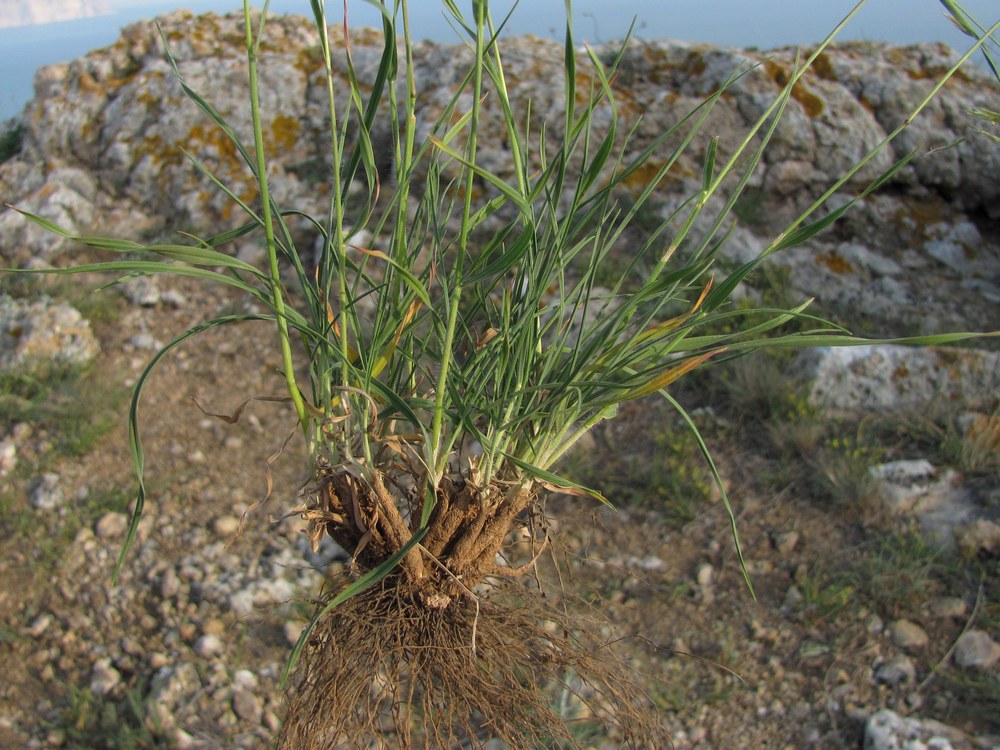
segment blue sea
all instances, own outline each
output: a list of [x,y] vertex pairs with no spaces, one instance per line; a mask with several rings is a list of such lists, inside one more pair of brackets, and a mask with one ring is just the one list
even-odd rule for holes
[[[644,38],[671,38],[725,45],[763,48],[819,42],[855,5],[853,0],[575,0],[572,5],[577,39],[597,43],[623,37],[634,18],[637,36]],[[184,7],[196,12],[225,12],[242,9],[241,0],[4,0],[0,5],[0,121],[16,114],[32,96],[32,78],[39,66],[65,61],[114,42],[122,25]],[[840,37],[905,44],[943,40],[956,48],[966,46],[968,40],[950,25],[938,0],[869,0]],[[522,0],[514,10],[507,27],[512,34],[533,33],[542,37],[562,38],[565,14],[565,0]],[[455,31],[447,24],[437,0],[410,0],[411,25],[418,36],[441,41],[455,40]],[[987,26],[998,20],[998,0],[962,0],[963,7]],[[360,0],[348,0],[350,25],[380,26],[376,10]],[[272,0],[272,12],[310,14],[309,0]],[[492,0],[493,17],[501,18],[516,4],[511,0]],[[328,18],[339,21],[343,15],[342,0],[326,0]],[[26,18],[37,21],[57,17],[62,21],[24,24]],[[460,6],[471,6],[470,0],[458,0]],[[72,17],[89,11],[100,15]]]

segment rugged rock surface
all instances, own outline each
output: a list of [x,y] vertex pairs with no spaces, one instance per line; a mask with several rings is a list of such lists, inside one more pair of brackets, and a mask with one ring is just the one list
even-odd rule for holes
[[43,298],[28,302],[0,294],[0,372],[31,372],[57,365],[84,365],[101,350],[89,324],[76,309],[65,303]]
[[[0,191],[6,199],[79,230],[95,224],[132,235],[181,226],[207,233],[240,220],[230,201],[191,167],[180,148],[189,150],[246,199],[254,196],[249,174],[226,139],[185,96],[165,59],[155,26],[142,22],[126,28],[116,44],[70,63],[43,68],[36,76],[36,99],[25,109],[25,142],[20,156],[0,167]],[[982,125],[968,110],[992,105],[997,87],[978,66],[966,65],[897,141],[848,182],[843,195],[854,193],[895,159],[913,150],[921,155],[879,195],[868,200],[843,227],[780,257],[797,291],[870,316],[875,323],[906,316],[917,330],[951,325],[971,318],[967,308],[1000,301],[997,221],[1000,217],[1000,151],[976,129]],[[957,56],[949,49],[933,45],[903,48],[849,42],[824,53],[799,85],[737,212],[741,219],[726,251],[736,259],[761,250],[765,239],[806,207],[906,118]],[[705,138],[719,135],[721,155],[733,148],[786,82],[797,52],[790,49],[761,53],[672,42],[643,42],[627,51],[615,86],[621,135],[637,127],[624,152],[633,155],[678,121],[742,67],[757,66],[731,86],[688,151],[666,177],[657,200],[666,212],[698,188]],[[260,60],[266,147],[272,159],[271,189],[279,203],[323,214],[326,148],[323,80],[310,22],[292,16],[271,21]],[[195,16],[182,10],[159,20],[182,75],[249,141],[245,64],[240,16]],[[535,37],[507,40],[505,59],[515,109],[532,101],[532,133],[561,119],[561,46]],[[423,43],[415,47],[418,140],[424,136],[458,86],[468,59],[464,47]],[[8,213],[0,217],[0,254],[20,262],[57,257],[66,247]],[[482,162],[504,173],[503,133],[497,130],[497,97],[486,97],[481,142]],[[357,29],[352,35],[352,58],[362,81],[371,80],[379,60],[378,33]],[[342,33],[331,33],[339,91],[346,81]],[[667,144],[633,180],[636,191],[667,157]],[[386,152],[391,135],[386,117],[377,119],[374,145]],[[596,114],[598,126],[612,116],[607,107]],[[589,76],[589,62],[581,58],[578,75]],[[988,328],[989,317],[980,315],[972,324]]]

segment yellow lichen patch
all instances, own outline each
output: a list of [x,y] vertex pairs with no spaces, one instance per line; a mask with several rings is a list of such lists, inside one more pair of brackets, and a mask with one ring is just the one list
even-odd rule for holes
[[[818,117],[825,109],[823,101],[800,81],[792,87],[791,97],[800,104],[807,115],[812,118]],[[769,60],[764,63],[768,75],[781,87],[786,86],[791,78],[788,69]]]
[[298,139],[301,127],[298,121],[285,115],[277,115],[272,123],[270,143],[267,144],[268,148],[281,152],[287,152],[293,149]]
[[103,86],[87,72],[83,72],[79,77],[78,84],[81,91],[88,93],[102,95],[102,96],[106,93]]
[[[218,128],[207,129],[200,124],[192,127],[188,134],[187,141],[196,153],[203,153],[207,157],[215,159],[220,166],[224,164],[229,167],[236,167],[240,161],[236,147],[230,139]],[[211,147],[206,153],[205,146]]]
[[855,270],[852,264],[835,251],[834,251],[817,256],[819,261],[835,274],[842,275],[850,273]]
[[810,68],[811,73],[823,80],[832,81],[838,81],[837,77],[828,54],[824,52],[818,55],[812,64]]
[[644,188],[655,178],[659,171],[663,166],[663,162],[650,159],[645,162],[633,172],[626,177],[622,184],[630,191],[637,191]]

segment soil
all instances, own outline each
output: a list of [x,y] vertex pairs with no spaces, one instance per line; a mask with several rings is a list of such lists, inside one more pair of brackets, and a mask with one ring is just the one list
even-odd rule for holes
[[[269,325],[251,323],[207,332],[168,356],[149,381],[140,413],[149,497],[141,532],[115,587],[109,580],[122,537],[97,528],[105,513],[85,501],[110,488],[133,488],[124,405],[114,406],[121,419],[90,454],[54,458],[48,435],[36,430],[18,444],[20,469],[2,482],[20,511],[2,522],[6,542],[0,560],[0,747],[266,747],[277,732],[284,702],[277,685],[294,636],[311,607],[321,576],[308,570],[285,575],[296,583],[291,594],[242,614],[213,593],[225,583],[229,595],[282,564],[310,567],[298,544],[303,525],[294,519],[271,523],[300,502],[298,491],[307,479],[301,444],[295,436],[271,466],[274,488],[265,507],[247,516],[244,534],[228,549],[234,519],[265,494],[267,461],[296,426],[288,405],[256,401],[234,426],[204,416],[189,399],[194,395],[209,411],[230,412],[247,396],[281,396],[283,385]],[[995,562],[939,558],[928,576],[914,569],[920,562],[883,552],[904,535],[904,522],[814,493],[752,422],[733,421],[717,403],[706,432],[729,489],[753,594],[743,577],[723,504],[717,497],[697,501],[681,518],[662,493],[637,491],[614,511],[575,497],[553,496],[546,502],[556,539],[554,555],[540,566],[541,589],[554,595],[562,584],[588,616],[601,618],[600,635],[617,642],[637,681],[659,710],[666,736],[675,748],[860,748],[865,719],[879,708],[937,718],[978,737],[1000,734],[997,672],[969,675],[950,665],[949,651],[965,628],[1000,624],[1000,595]],[[128,343],[138,329],[164,342],[201,319],[243,306],[243,300],[187,282],[170,281],[187,302],[148,310],[116,301],[117,322],[96,326],[104,352],[92,375],[95,383],[133,383],[150,353]],[[650,401],[631,405],[586,447],[587,461],[614,469],[629,454],[650,455],[650,437],[671,424],[668,410]],[[28,505],[33,466],[56,472],[67,499],[59,511],[45,513]],[[888,623],[902,619],[917,621],[929,636],[926,644],[901,648],[889,634]],[[893,685],[875,679],[878,668],[898,656],[911,658],[916,674]],[[595,731],[580,714],[579,741],[583,747],[616,748],[620,743]],[[966,603],[951,616],[933,616],[934,602],[947,595]],[[869,563],[880,559],[900,567],[884,578]],[[334,559],[319,572],[343,572],[344,559]],[[696,406],[705,401],[708,389],[687,394]],[[107,690],[97,678],[113,671]]]

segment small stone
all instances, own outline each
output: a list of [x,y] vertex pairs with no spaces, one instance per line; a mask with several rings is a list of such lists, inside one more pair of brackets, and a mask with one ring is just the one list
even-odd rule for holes
[[782,605],[782,609],[787,612],[796,610],[804,601],[804,596],[798,588],[797,586],[793,585],[788,588]]
[[792,553],[796,547],[800,539],[800,534],[796,531],[791,531],[778,534],[774,537],[775,550],[782,555],[788,555]]
[[875,669],[875,681],[893,687],[903,684],[913,684],[916,679],[916,668],[912,659],[906,656],[899,656],[885,662]]
[[236,688],[233,692],[233,711],[242,720],[255,724],[260,724],[262,718],[263,710],[261,699],[250,691],[242,688]]
[[702,563],[696,568],[695,575],[696,582],[703,587],[711,585],[713,583],[714,575],[714,569],[712,565],[708,563]]
[[253,692],[260,685],[257,676],[249,670],[242,669],[236,671],[233,677],[233,682],[235,687]]
[[133,335],[126,340],[126,345],[135,350],[153,350],[160,349],[163,345],[153,335],[147,332],[142,332]]
[[925,630],[915,623],[909,620],[901,619],[890,624],[889,629],[889,635],[893,642],[899,647],[906,650],[917,649],[927,645],[929,638]]
[[181,308],[187,305],[188,300],[184,294],[175,289],[171,288],[172,289],[163,290],[160,294],[160,301],[164,304],[174,308]]
[[240,527],[240,519],[232,515],[227,515],[216,518],[213,522],[212,527],[213,533],[221,539],[229,540],[236,534]]
[[129,518],[126,514],[119,512],[107,512],[100,517],[96,523],[94,529],[94,533],[98,538],[107,539],[117,538],[125,534],[129,524]]
[[65,503],[65,496],[59,483],[60,479],[58,474],[50,472],[44,474],[37,480],[31,493],[31,504],[39,510],[50,511],[60,508]]
[[653,572],[667,569],[667,562],[656,556],[650,555],[642,558],[633,557],[629,559],[628,564],[632,567],[636,567],[649,572]]
[[90,689],[95,695],[104,696],[108,694],[121,683],[122,677],[120,673],[112,666],[110,658],[102,658],[95,663],[93,667],[90,685]]
[[290,646],[295,646],[301,634],[306,627],[306,623],[298,621],[288,621],[284,623],[283,628],[284,635],[286,640]]
[[955,534],[956,542],[962,554],[968,557],[973,557],[981,553],[994,554],[1000,551],[1000,524],[988,519],[978,519],[956,529]]
[[957,597],[938,597],[928,602],[926,609],[928,616],[938,619],[954,619],[966,617],[967,609],[966,602],[962,599]]
[[11,473],[17,467],[17,444],[10,438],[6,438],[0,442],[0,478],[4,477]]
[[180,591],[181,583],[174,568],[170,566],[164,573],[160,583],[160,594],[162,599],[170,599],[176,597]]
[[218,636],[209,634],[199,637],[195,642],[193,648],[194,652],[199,656],[203,658],[210,658],[218,655],[223,652],[223,644],[221,640]]
[[35,639],[39,638],[44,634],[51,624],[53,619],[51,614],[45,613],[38,616],[31,624],[27,630],[27,634]]
[[230,595],[229,600],[230,607],[238,617],[243,617],[253,612],[254,608],[253,593],[248,589],[242,589]]
[[159,670],[167,666],[170,662],[170,658],[161,652],[154,652],[149,655],[149,665],[154,670]]
[[136,276],[121,282],[121,289],[125,297],[134,304],[145,307],[154,307],[160,302],[161,296],[156,278],[148,276]]
[[960,637],[955,645],[954,660],[958,666],[964,668],[987,669],[1000,660],[1000,645],[991,638],[989,634],[981,630],[969,630]]
[[884,631],[885,627],[884,621],[882,619],[878,614],[873,614],[868,618],[866,628],[869,633],[873,635],[879,635]]

